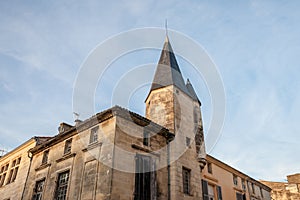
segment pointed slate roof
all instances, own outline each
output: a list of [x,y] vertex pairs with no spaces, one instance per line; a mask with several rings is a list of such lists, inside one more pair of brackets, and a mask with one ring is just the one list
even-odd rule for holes
[[187,81],[186,86],[189,93],[193,100],[198,101],[200,104],[201,106],[201,103],[197,96],[197,95],[189,79],[187,79]]
[[190,95],[185,84],[174,53],[170,44],[168,36],[166,36],[165,42],[163,47],[159,61],[156,70],[150,91],[167,86],[172,85],[176,86],[178,88],[190,96]]

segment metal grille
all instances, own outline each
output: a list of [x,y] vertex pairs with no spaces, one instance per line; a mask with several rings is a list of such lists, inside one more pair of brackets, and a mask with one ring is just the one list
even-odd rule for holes
[[32,200],[40,200],[42,199],[42,195],[44,186],[45,180],[41,180],[36,182],[36,186],[35,186],[33,195]]
[[69,171],[65,172],[64,172],[60,174],[59,175],[57,185],[56,195],[55,200],[65,200],[66,198],[68,185],[69,175]]
[[183,183],[183,188],[184,194],[190,194],[190,184],[191,170],[183,167],[182,171]]

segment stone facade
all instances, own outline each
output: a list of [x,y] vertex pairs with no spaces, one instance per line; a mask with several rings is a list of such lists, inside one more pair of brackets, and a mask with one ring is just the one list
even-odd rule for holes
[[29,158],[28,151],[49,138],[50,137],[34,137],[24,143],[12,151],[6,154],[0,158],[0,199],[5,200],[22,199],[22,195],[24,194],[24,189],[25,183],[27,179],[28,171],[31,165],[31,159]]
[[[39,146],[31,150],[33,154],[32,166],[29,173],[29,177],[26,186],[24,199],[30,199],[36,195],[36,185],[42,180],[44,180],[43,199],[55,199],[57,196],[58,179],[60,174],[64,172],[69,172],[66,199],[118,199],[123,200],[134,199],[135,187],[135,155],[138,154],[150,156],[156,161],[156,165],[159,169],[154,172],[157,178],[155,182],[157,186],[155,189],[156,197],[151,199],[167,199],[168,191],[167,151],[158,152],[161,147],[166,146],[168,140],[172,139],[174,135],[164,128],[156,124],[152,123],[147,119],[119,107],[114,107],[78,124],[63,132]],[[152,135],[149,142],[149,146],[143,145],[143,133],[146,129]],[[91,141],[91,133],[97,128],[97,141]],[[71,150],[65,153],[66,142],[72,140]],[[48,156],[46,163],[44,159],[45,151]]]
[[298,173],[299,174],[288,175],[287,178],[287,182],[278,182],[264,181],[260,181],[264,184],[272,188],[271,195],[272,199],[281,200],[300,200],[300,174]]

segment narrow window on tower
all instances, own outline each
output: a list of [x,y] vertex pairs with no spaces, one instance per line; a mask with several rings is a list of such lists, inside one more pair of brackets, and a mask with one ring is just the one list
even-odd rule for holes
[[150,146],[150,132],[148,130],[144,129],[143,136],[143,145],[148,146]]
[[190,188],[191,190],[190,186],[191,172],[191,170],[190,169],[183,167],[182,170],[183,186],[183,190],[184,194],[190,195]]
[[191,139],[188,137],[186,137],[186,147],[190,147]]

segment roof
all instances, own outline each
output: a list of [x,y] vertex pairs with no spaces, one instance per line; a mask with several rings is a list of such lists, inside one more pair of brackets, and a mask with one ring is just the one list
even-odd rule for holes
[[271,191],[271,188],[259,181],[240,171],[227,164],[212,156],[208,154],[207,153],[206,157],[208,161],[212,162],[220,167],[225,169],[226,167],[228,171],[230,171],[235,174],[238,175],[244,176],[248,181],[253,182],[254,182],[265,189],[269,191]]
[[23,148],[26,148],[27,146],[33,144],[31,143],[35,143],[35,146],[39,145],[50,139],[51,139],[51,137],[35,136],[31,138],[17,147],[10,151],[4,155],[0,157],[0,161],[5,159],[7,157],[11,155],[19,150]]
[[162,51],[160,57],[151,86],[148,96],[149,96],[150,92],[156,89],[157,89],[171,85],[173,85],[189,96],[194,100],[199,102],[201,106],[201,104],[196,94],[194,89],[189,80],[187,84],[185,84],[184,80],[182,75],[178,64],[174,53],[170,42],[168,36],[166,36],[166,37]]
[[179,67],[174,53],[170,43],[167,35],[166,37],[162,51],[160,57],[155,73],[153,81],[151,87],[150,91],[167,86],[172,85],[174,85],[181,90],[190,96],[190,95],[187,89]]
[[193,100],[198,101],[201,106],[201,103],[197,96],[197,95],[189,79],[187,79],[187,81],[186,86],[189,93]]
[[39,152],[68,138],[74,135],[95,125],[111,118],[115,116],[119,116],[123,118],[128,119],[141,126],[147,126],[150,130],[154,130],[155,131],[159,134],[171,139],[174,138],[174,134],[172,133],[167,129],[162,126],[157,124],[146,118],[138,114],[128,110],[119,106],[115,106],[113,107],[98,113],[91,117],[79,123],[75,126],[73,126],[60,133],[49,140],[33,148],[31,151],[34,154]]

